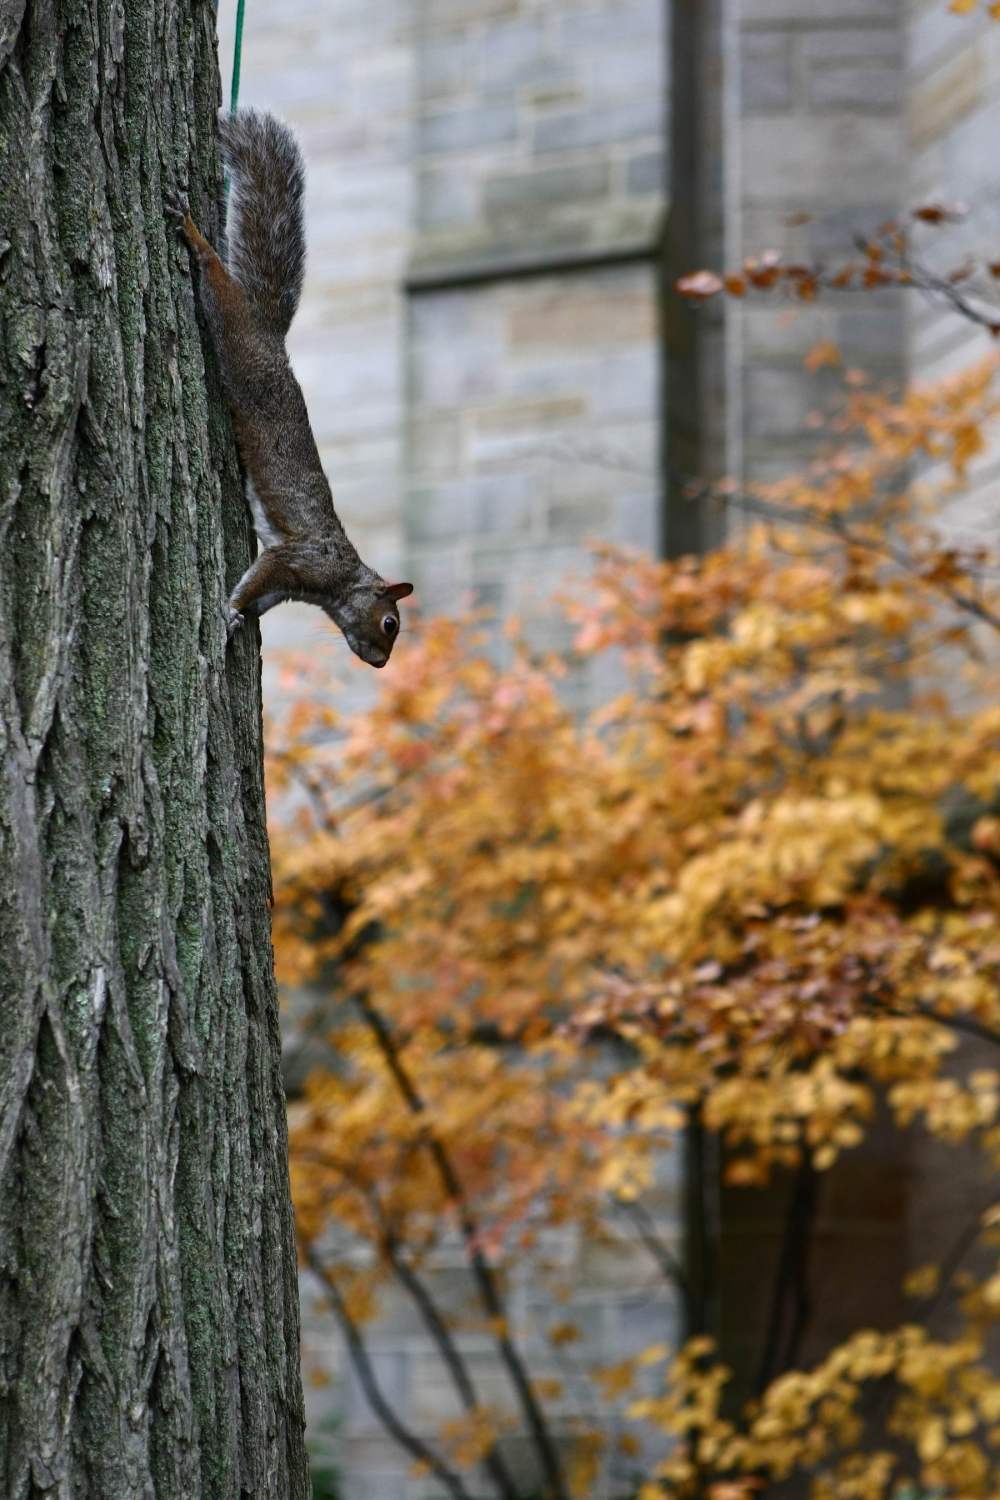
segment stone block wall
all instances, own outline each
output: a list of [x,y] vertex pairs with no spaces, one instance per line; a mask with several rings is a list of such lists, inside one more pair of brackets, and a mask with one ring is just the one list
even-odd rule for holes
[[[908,87],[905,116],[908,133],[912,202],[964,203],[968,211],[962,222],[921,230],[922,256],[935,269],[954,271],[968,254],[980,261],[996,258],[1000,229],[1000,28],[986,13],[960,17],[925,0],[910,0],[908,14]],[[997,351],[989,334],[962,320],[948,307],[912,297],[907,304],[908,358],[913,378],[933,381]],[[973,463],[970,484],[942,509],[942,521],[959,542],[997,533],[996,485],[1000,477],[1000,452],[995,448]],[[985,288],[995,305],[1000,306],[1000,283]]]
[[554,252],[646,243],[654,230],[665,187],[664,136],[665,7],[656,0],[423,0],[418,45],[415,274],[491,264],[503,270]]
[[[517,614],[537,643],[561,644],[545,605],[561,584],[588,567],[583,545],[592,536],[656,548],[660,535],[659,422],[660,379],[655,252],[664,207],[667,9],[656,0],[425,0],[417,39],[414,239],[408,278],[408,491],[404,516],[408,558],[421,595],[431,608],[455,609],[470,601],[504,618]],[[573,685],[586,698],[600,689],[590,677]]]
[[[853,235],[870,232],[905,206],[906,139],[901,109],[905,88],[902,0],[843,0],[832,7],[813,0],[742,0],[735,8],[735,89],[739,131],[725,143],[732,156],[728,246],[731,263],[774,247],[793,259],[828,261],[851,256]],[[751,298],[733,313],[732,355],[725,398],[741,403],[738,465],[746,478],[767,480],[799,467],[817,443],[811,413],[829,409],[841,390],[837,372],[804,373],[803,358],[813,344],[829,339],[840,348],[845,365],[861,367],[878,379],[896,381],[903,377],[903,312],[893,293],[857,292],[825,297],[815,307]]]
[[656,547],[658,531],[658,389],[655,291],[651,269],[641,264],[450,289],[414,298],[410,314],[410,480],[406,516],[409,564],[418,588],[437,608],[453,609],[472,601],[503,619],[516,614],[534,639],[556,645],[550,602],[559,587],[588,568],[584,542],[609,537],[647,549]]

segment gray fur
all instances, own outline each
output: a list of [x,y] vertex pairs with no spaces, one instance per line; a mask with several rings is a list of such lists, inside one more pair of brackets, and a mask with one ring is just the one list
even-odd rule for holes
[[[244,289],[262,323],[284,336],[288,331],[300,299],[304,279],[305,243],[302,203],[305,179],[303,157],[292,131],[272,115],[243,108],[234,115],[220,117],[220,132],[224,159],[232,180],[227,232],[229,269]],[[268,214],[260,213],[260,205],[267,205]]]
[[287,128],[268,115],[246,110],[221,121],[225,155],[230,171],[233,203],[227,265],[200,231],[183,202],[165,205],[199,260],[201,302],[214,344],[244,466],[256,528],[264,549],[235,586],[227,610],[227,629],[232,636],[247,618],[288,599],[316,603],[338,625],[354,652],[375,668],[386,665],[399,629],[398,600],[413,591],[410,584],[390,584],[361,561],[336,512],[299,385],[290,367],[284,341],[301,292],[304,258],[302,211],[303,167],[297,144]]

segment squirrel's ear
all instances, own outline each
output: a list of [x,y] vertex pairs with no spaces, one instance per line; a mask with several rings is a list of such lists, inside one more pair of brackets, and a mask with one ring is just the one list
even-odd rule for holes
[[386,585],[385,595],[397,601],[410,595],[413,593],[413,585],[409,582],[401,582]]

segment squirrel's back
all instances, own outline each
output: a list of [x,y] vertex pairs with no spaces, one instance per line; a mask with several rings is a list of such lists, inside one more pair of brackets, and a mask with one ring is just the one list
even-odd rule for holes
[[303,217],[304,166],[300,150],[291,131],[271,115],[246,108],[220,121],[223,156],[232,180],[227,232],[229,270],[243,288],[263,324],[284,337],[296,311],[303,284],[305,253]]

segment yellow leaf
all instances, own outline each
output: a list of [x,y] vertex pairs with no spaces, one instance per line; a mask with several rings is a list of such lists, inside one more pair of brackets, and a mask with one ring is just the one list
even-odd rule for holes
[[563,1384],[561,1380],[550,1377],[535,1377],[532,1382],[533,1388],[542,1399],[549,1400],[555,1400],[562,1394]]
[[921,1459],[926,1463],[933,1462],[941,1457],[947,1445],[947,1436],[944,1422],[937,1417],[924,1423],[920,1430],[918,1441],[918,1449]]
[[600,1469],[601,1455],[605,1445],[605,1439],[603,1434],[594,1431],[582,1434],[574,1445],[568,1467],[568,1481],[571,1494],[578,1500],[584,1500],[591,1492]]
[[473,1467],[495,1445],[497,1434],[492,1418],[486,1411],[480,1409],[472,1411],[461,1417],[448,1420],[441,1424],[442,1439],[452,1457],[462,1467]]
[[634,1361],[626,1360],[616,1364],[604,1367],[595,1367],[591,1372],[593,1380],[601,1389],[605,1399],[611,1401],[631,1390],[634,1382],[635,1368]]
[[905,1278],[903,1284],[904,1293],[907,1297],[924,1299],[935,1294],[940,1283],[940,1274],[939,1267],[932,1262],[913,1270]]

